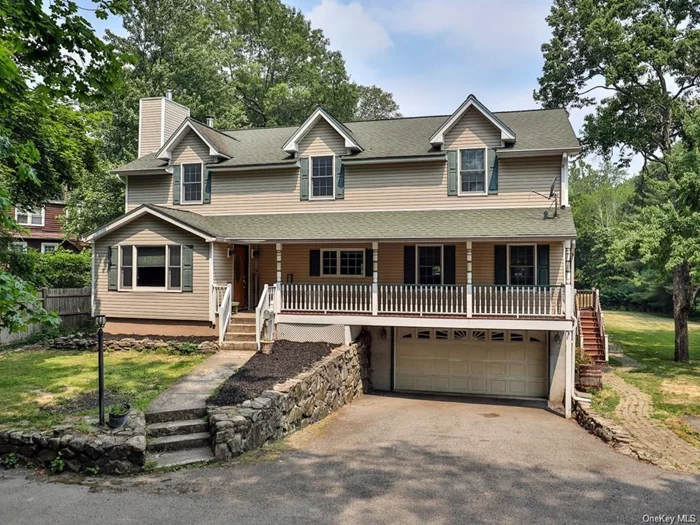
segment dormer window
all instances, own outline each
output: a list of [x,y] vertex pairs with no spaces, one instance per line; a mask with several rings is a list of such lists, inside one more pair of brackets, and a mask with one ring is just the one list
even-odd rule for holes
[[310,158],[312,166],[310,183],[311,185],[311,198],[318,199],[330,199],[334,198],[334,190],[335,186],[334,175],[334,156],[319,156]]
[[15,219],[19,225],[41,227],[45,225],[45,209],[43,207],[37,210],[26,211],[15,209]]
[[486,167],[486,149],[481,148],[477,149],[463,149],[459,151],[459,158],[460,164],[459,168],[460,178],[460,194],[485,194],[487,186]]
[[182,181],[182,187],[183,203],[202,203],[202,197],[203,184],[202,173],[202,166],[201,162],[196,164],[182,164],[182,170],[183,174]]

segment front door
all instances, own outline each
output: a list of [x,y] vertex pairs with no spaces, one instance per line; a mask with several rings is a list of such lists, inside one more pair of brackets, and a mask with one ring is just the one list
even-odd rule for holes
[[239,303],[239,309],[247,309],[248,291],[247,285],[248,273],[248,263],[249,259],[248,254],[249,247],[244,245],[235,245],[233,252],[233,300]]
[[425,284],[429,285],[442,284],[442,246],[419,246],[417,251],[418,265],[418,284]]

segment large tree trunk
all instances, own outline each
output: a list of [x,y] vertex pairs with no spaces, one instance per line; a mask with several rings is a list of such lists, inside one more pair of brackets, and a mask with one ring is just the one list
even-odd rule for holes
[[688,320],[692,305],[695,295],[690,273],[689,263],[685,262],[674,268],[673,275],[673,301],[675,328],[675,342],[674,361],[678,362],[681,361],[686,362],[690,361],[689,350],[688,327]]

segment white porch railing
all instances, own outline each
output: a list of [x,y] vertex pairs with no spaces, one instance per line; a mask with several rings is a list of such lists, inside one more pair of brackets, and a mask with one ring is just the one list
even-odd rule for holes
[[215,311],[218,316],[219,309],[221,305],[228,286],[231,284],[213,284],[212,291],[215,303]]
[[312,312],[365,313],[372,313],[372,286],[368,284],[281,284],[281,310],[304,312]]
[[219,341],[219,343],[223,343],[225,339],[226,333],[231,319],[232,309],[232,285],[228,284],[226,288],[218,310]]
[[565,316],[565,286],[528,286],[506,285],[474,285],[473,296],[473,315],[497,316],[560,317]]
[[256,339],[257,349],[261,350],[261,343],[263,336],[262,332],[266,331],[264,338],[267,340],[271,340],[272,336],[272,330],[274,323],[273,318],[265,319],[264,314],[267,311],[271,312],[271,315],[274,315],[274,295],[275,285],[269,285],[265,284],[260,299],[255,311],[256,327]]
[[467,285],[404,285],[382,284],[379,288],[379,304],[378,309],[379,313],[393,314],[426,315],[465,315],[467,311]]

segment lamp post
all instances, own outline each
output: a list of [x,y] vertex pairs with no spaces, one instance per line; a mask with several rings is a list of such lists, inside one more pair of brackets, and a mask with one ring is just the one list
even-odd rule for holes
[[99,421],[100,425],[105,425],[104,402],[104,334],[103,329],[106,323],[106,316],[102,315],[98,315],[96,318],[98,329],[98,370],[99,414]]

